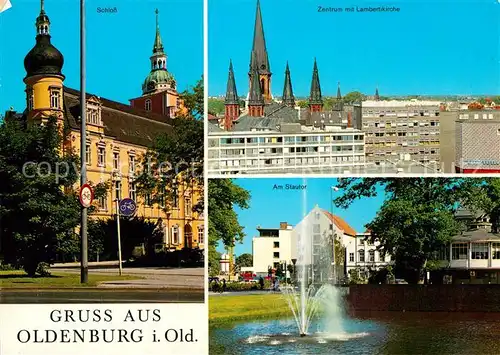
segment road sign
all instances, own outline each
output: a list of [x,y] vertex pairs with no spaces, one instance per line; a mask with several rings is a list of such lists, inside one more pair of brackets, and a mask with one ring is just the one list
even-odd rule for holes
[[119,202],[119,211],[120,215],[127,216],[131,216],[135,214],[137,207],[135,201],[129,198],[125,198]]
[[85,184],[81,186],[81,187],[79,195],[80,202],[83,207],[86,208],[90,207],[93,201],[94,197],[94,193],[90,185],[89,184]]

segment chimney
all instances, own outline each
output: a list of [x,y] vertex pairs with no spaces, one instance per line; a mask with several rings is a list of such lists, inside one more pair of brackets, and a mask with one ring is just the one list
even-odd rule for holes
[[286,222],[280,222],[280,229],[282,230],[286,230],[288,225],[288,223]]
[[346,113],[348,114],[347,119],[347,127],[352,128],[352,121],[351,112]]

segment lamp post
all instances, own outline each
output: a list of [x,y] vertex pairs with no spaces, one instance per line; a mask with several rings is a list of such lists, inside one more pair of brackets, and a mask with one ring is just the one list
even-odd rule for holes
[[338,284],[337,283],[337,271],[336,254],[335,247],[336,247],[335,243],[336,239],[336,234],[334,231],[334,219],[333,208],[334,210],[333,203],[333,191],[337,192],[339,189],[335,186],[331,186],[330,193],[331,191],[331,196],[330,200],[331,204],[331,216],[332,214],[331,223],[331,228],[333,243],[333,264],[332,262],[333,268],[333,277],[334,285]]

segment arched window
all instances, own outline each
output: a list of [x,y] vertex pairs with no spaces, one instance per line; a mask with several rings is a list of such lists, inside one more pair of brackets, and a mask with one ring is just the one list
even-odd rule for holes
[[146,100],[145,101],[145,110],[147,111],[151,111],[151,101],[152,100],[148,99]]
[[261,82],[261,93],[264,94],[265,80],[263,77],[260,82]]
[[375,262],[375,252],[374,250],[370,250],[369,253],[369,262]]

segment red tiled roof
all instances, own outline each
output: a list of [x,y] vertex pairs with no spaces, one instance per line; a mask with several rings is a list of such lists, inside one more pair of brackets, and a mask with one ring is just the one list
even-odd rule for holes
[[334,215],[333,215],[329,212],[325,210],[322,210],[325,214],[339,229],[343,230],[345,234],[352,236],[356,236],[356,232],[348,223],[338,216]]

